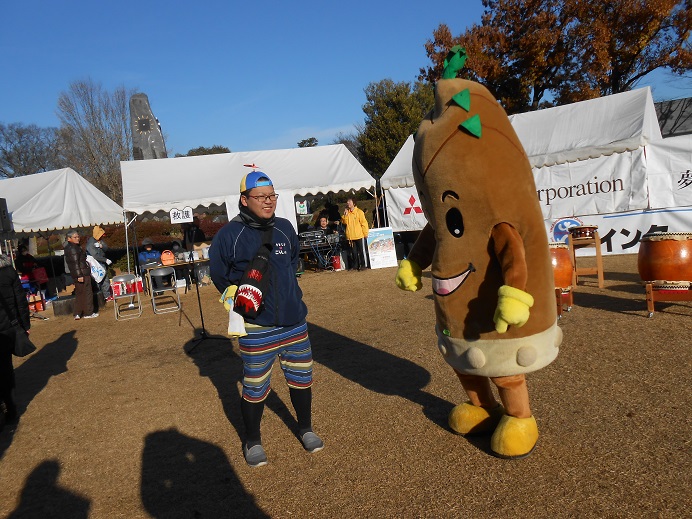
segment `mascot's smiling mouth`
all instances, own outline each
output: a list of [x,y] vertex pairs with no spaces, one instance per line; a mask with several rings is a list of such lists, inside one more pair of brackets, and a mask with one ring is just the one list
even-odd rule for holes
[[460,274],[454,277],[442,279],[432,276],[432,287],[435,294],[441,296],[448,296],[458,289],[465,281],[469,274],[476,271],[476,270],[472,263],[469,263],[468,268]]

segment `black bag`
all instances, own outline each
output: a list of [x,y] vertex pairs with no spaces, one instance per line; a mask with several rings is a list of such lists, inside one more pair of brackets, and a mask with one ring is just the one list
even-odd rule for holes
[[273,227],[263,233],[263,243],[256,254],[247,266],[240,281],[234,300],[233,311],[245,318],[253,319],[257,317],[263,308],[263,297],[265,292],[269,286],[270,276],[270,259],[272,248],[272,243]]
[[12,321],[13,326],[8,330],[1,332],[12,342],[9,344],[13,344],[13,354],[18,357],[24,357],[34,352],[37,348],[31,341],[25,330],[20,326],[16,320]]
[[[37,350],[36,346],[32,343],[24,329],[20,325],[18,319],[11,320],[11,328],[2,332],[8,339],[13,347],[12,351],[15,356],[22,357],[26,356]],[[12,314],[10,312],[6,300],[0,295],[0,300],[9,320]]]

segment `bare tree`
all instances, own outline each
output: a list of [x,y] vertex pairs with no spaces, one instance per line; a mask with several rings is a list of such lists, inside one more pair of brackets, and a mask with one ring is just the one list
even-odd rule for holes
[[58,135],[56,128],[42,128],[35,125],[24,125],[20,123],[11,123],[7,125],[0,123],[0,177],[12,178],[64,167],[59,160],[58,145]]
[[61,148],[65,161],[103,192],[118,203],[122,202],[122,187],[120,169],[120,162],[131,159],[132,140],[130,129],[129,106],[128,101],[133,92],[127,90],[122,86],[117,88],[111,93],[104,90],[100,84],[88,79],[72,82],[67,92],[62,92],[59,98],[57,114],[62,124],[60,130]]

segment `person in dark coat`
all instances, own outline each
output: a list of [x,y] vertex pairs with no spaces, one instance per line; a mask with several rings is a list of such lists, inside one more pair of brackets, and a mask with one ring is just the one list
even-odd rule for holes
[[99,314],[94,311],[94,303],[93,299],[91,269],[86,259],[86,252],[80,245],[80,238],[79,233],[75,230],[69,230],[67,234],[67,243],[64,248],[65,261],[75,285],[74,319],[98,317]]
[[11,329],[13,320],[17,320],[22,328],[28,333],[30,328],[30,314],[25,292],[22,287],[18,274],[12,266],[11,260],[8,256],[0,254],[0,297],[4,300],[0,306],[0,402],[4,407],[5,420],[10,421],[17,417],[17,409],[12,394],[15,384],[15,380],[12,359],[14,344],[13,339],[2,333]]

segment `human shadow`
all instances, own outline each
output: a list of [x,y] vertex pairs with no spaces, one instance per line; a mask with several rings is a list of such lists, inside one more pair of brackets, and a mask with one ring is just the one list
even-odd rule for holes
[[21,494],[20,502],[16,509],[8,515],[6,519],[33,518],[57,518],[85,519],[89,516],[90,500],[59,486],[58,479],[61,468],[57,460],[52,459],[43,461],[28,476]]
[[372,346],[357,341],[311,323],[309,323],[309,330],[314,360],[342,376],[376,393],[401,397],[421,406],[422,410],[426,417],[439,426],[449,431],[447,416],[453,404],[422,389],[430,382],[431,375],[426,369],[408,360],[396,356]]
[[[75,337],[75,331],[72,330],[63,334],[56,340],[44,346],[28,358],[19,366],[15,370],[15,379],[16,387],[15,391],[17,407],[17,420],[19,420],[26,410],[30,402],[46,387],[51,378],[67,371],[67,364],[76,350],[78,341]],[[8,423],[0,433],[0,460],[5,452],[12,442],[16,429],[17,422],[13,423]]]
[[223,450],[217,446],[183,434],[174,428],[151,433],[146,436],[142,457],[141,498],[146,511],[154,518],[237,517],[250,518],[269,518],[256,503],[252,495],[246,492]]
[[[240,410],[241,400],[241,395],[237,388],[237,383],[243,379],[243,365],[242,360],[233,348],[233,342],[228,337],[218,336],[209,336],[199,343],[199,339],[192,339],[185,344],[183,349],[193,360],[199,371],[200,376],[207,377],[215,387],[225,415],[235,430],[240,439],[244,438],[244,424]],[[298,424],[292,413],[284,402],[277,396],[275,392],[271,391],[265,402],[266,407],[273,411],[296,435],[298,432]],[[276,379],[272,378],[272,384],[276,384]],[[273,369],[279,369],[277,365]]]

